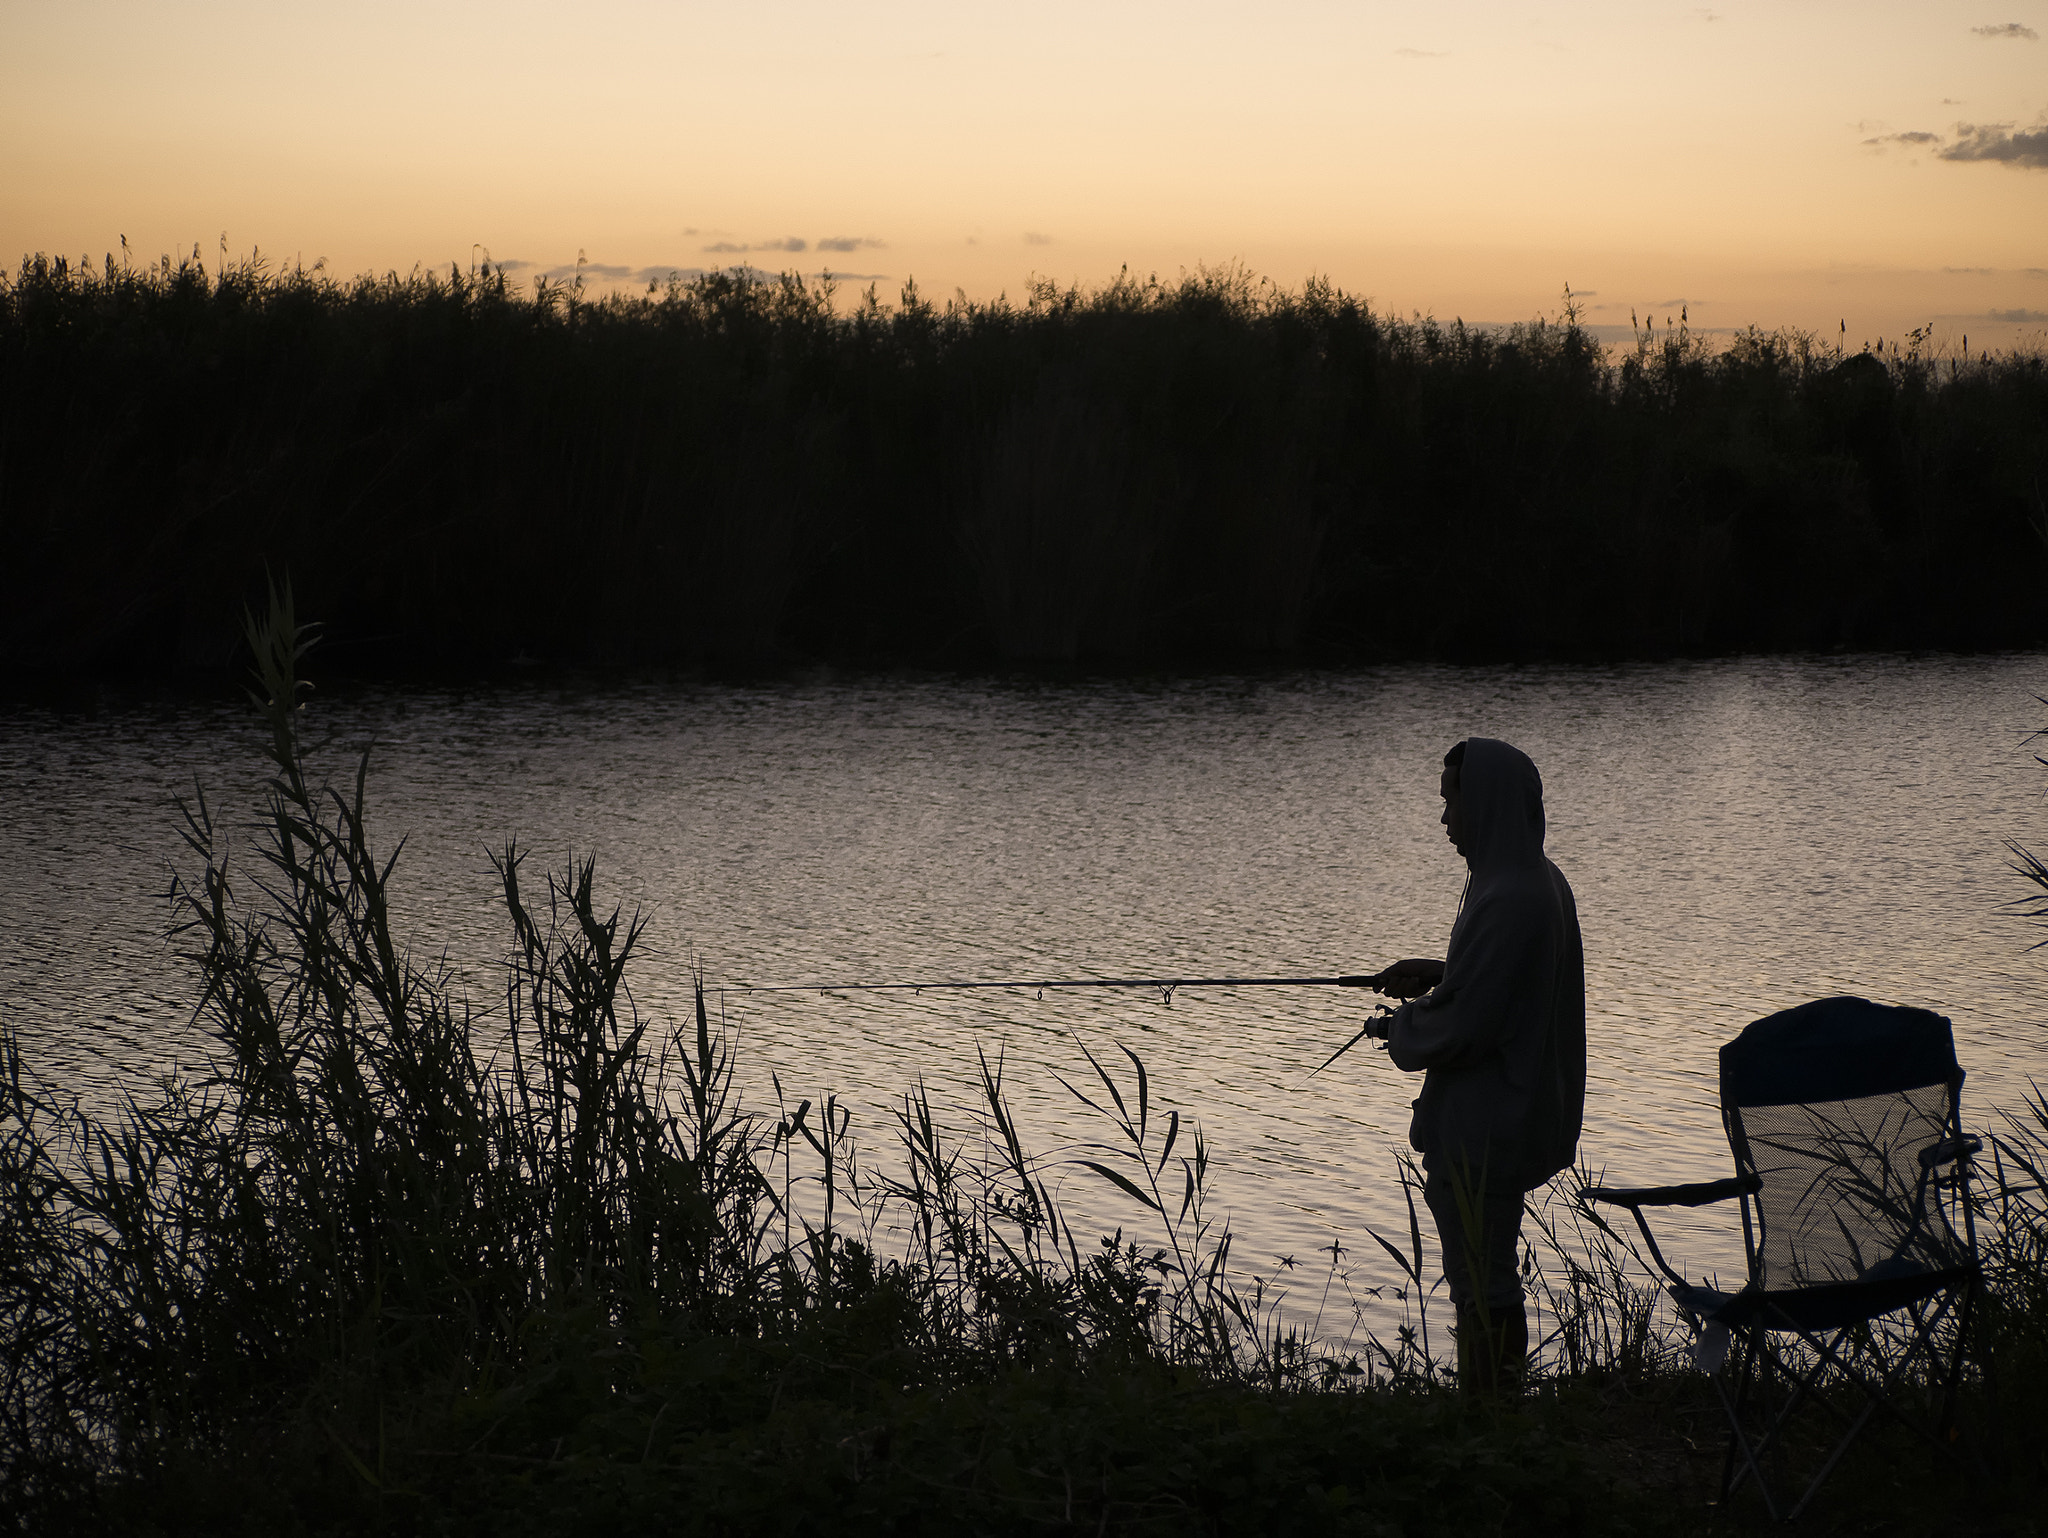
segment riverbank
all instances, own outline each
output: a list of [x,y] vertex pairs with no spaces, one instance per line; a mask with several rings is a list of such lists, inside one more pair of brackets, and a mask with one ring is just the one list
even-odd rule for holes
[[[1756,1526],[1754,1508],[1715,1512],[1716,1406],[1669,1331],[1646,1272],[1612,1236],[1529,1237],[1541,1348],[1534,1392],[1516,1403],[1464,1403],[1446,1383],[1442,1312],[1413,1284],[1356,1347],[1290,1328],[1231,1264],[1229,1231],[1209,1215],[1209,1148],[1194,1117],[1168,1112],[1136,1053],[1088,1059],[1099,1137],[1044,1156],[1020,1137],[998,1060],[980,1059],[976,1135],[950,1137],[922,1090],[903,1098],[887,1155],[860,1154],[845,1105],[792,1087],[761,1117],[733,1102],[736,1042],[705,1008],[663,1030],[632,1004],[639,926],[604,904],[590,864],[539,879],[507,848],[498,864],[510,958],[503,1032],[483,1033],[445,973],[397,931],[363,780],[327,787],[305,769],[297,625],[283,606],[255,636],[271,783],[256,844],[228,857],[230,814],[193,804],[177,895],[200,1017],[222,1050],[218,1079],[166,1082],[123,1115],[85,1118],[39,1082],[11,1030],[0,1033],[1,1509],[20,1530],[345,1532],[1089,1530],[1709,1532]],[[1983,1217],[1988,1287],[1970,1340],[1954,1462],[1895,1437],[1874,1439],[1838,1474],[1816,1520],[1824,1531],[2026,1531],[2042,1489],[2048,1357],[2048,1215],[2040,1183],[2048,1110],[2001,1123]],[[1113,1184],[1133,1221],[1109,1239],[1072,1227],[1053,1187],[1060,1170]],[[1568,1183],[1538,1201],[1546,1223],[1582,1222]],[[1398,1233],[1389,1252],[1414,1284],[1434,1259]]]
[[[694,1370],[651,1371],[607,1405],[576,1399],[560,1377],[610,1383],[631,1347],[591,1342],[553,1362],[546,1382],[509,1386],[490,1407],[387,1406],[382,1424],[263,1426],[215,1456],[184,1459],[107,1493],[103,1531],[170,1534],[385,1533],[1070,1533],[1651,1534],[1682,1538],[1778,1531],[1753,1499],[1717,1508],[1720,1410],[1699,1376],[1548,1389],[1511,1408],[1462,1406],[1450,1390],[1420,1395],[1289,1393],[1155,1375],[1022,1372],[947,1394],[857,1392],[818,1383],[838,1364],[820,1360],[812,1382],[791,1381],[785,1353],[748,1374],[732,1345],[697,1350]],[[2040,1533],[2040,1484],[2021,1478],[1988,1478],[1883,1437],[1847,1458],[1799,1529],[1819,1535],[1979,1535]]]
[[1500,332],[1384,315],[1322,285],[1283,291],[1233,272],[1080,291],[1036,286],[1018,303],[937,306],[907,290],[896,305],[730,275],[594,302],[558,285],[523,295],[497,271],[363,278],[180,264],[133,270],[32,261],[1,284],[0,666],[36,674],[232,668],[240,608],[285,569],[328,622],[330,667],[459,673],[510,665],[1073,664],[1112,668],[1371,661],[1658,657],[1789,650],[2037,647],[2048,639],[2048,363],[2030,356],[1934,356],[1917,340],[1850,355],[1807,335],[1753,334],[1711,345],[1679,326],[1644,329],[1635,350],[1612,355],[1566,314]]

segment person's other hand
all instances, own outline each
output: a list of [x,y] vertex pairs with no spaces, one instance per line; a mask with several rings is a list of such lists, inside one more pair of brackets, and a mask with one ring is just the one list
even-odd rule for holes
[[1445,972],[1445,963],[1441,960],[1422,958],[1408,958],[1393,963],[1368,979],[1367,985],[1383,995],[1404,1000],[1416,998],[1441,983]]

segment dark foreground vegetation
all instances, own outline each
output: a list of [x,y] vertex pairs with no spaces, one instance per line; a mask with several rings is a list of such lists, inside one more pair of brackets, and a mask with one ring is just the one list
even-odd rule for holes
[[803,659],[979,665],[1004,659],[1127,664],[1647,656],[1771,649],[2036,647],[2048,642],[2048,360],[2025,356],[1934,357],[1920,343],[1845,356],[1803,334],[1748,334],[1723,347],[1678,329],[1649,331],[1617,360],[1566,316],[1497,332],[1380,315],[1322,284],[1287,293],[1231,272],[1081,291],[1035,286],[1022,304],[831,303],[821,287],[714,275],[638,297],[585,298],[571,285],[516,292],[500,272],[356,279],[189,261],[130,270],[34,259],[0,283],[0,664],[82,672],[148,658],[222,667],[265,568],[293,571],[306,603],[329,618],[330,662],[370,668]]
[[[501,862],[511,945],[503,1014],[479,1019],[388,925],[390,865],[372,852],[361,774],[323,786],[301,754],[292,619],[282,608],[257,632],[274,778],[246,863],[203,803],[189,808],[190,867],[173,891],[219,1067],[97,1122],[64,1105],[0,1035],[0,1527],[25,1532],[221,1533],[1611,1533],[1748,1531],[1761,1508],[1708,1506],[1720,1465],[1716,1409],[1664,1330],[1639,1265],[1560,1190],[1541,1205],[1531,1274],[1543,1357],[1527,1396],[1468,1402],[1448,1383],[1422,1289],[1342,1348],[1289,1329],[1230,1269],[1228,1236],[1203,1211],[1208,1153],[1195,1126],[1154,1115],[1142,1064],[1127,1054],[1080,1086],[1104,1114],[1101,1144],[1047,1159],[1025,1148],[1005,1107],[1000,1064],[985,1064],[980,1134],[949,1140],[918,1093],[902,1103],[890,1160],[856,1157],[848,1112],[828,1099],[755,1113],[735,1098],[731,1044],[702,1006],[678,1028],[637,1018],[625,985],[637,930],[599,905],[588,866],[536,883],[510,849]],[[2048,1112],[1997,1137],[1998,1177],[1983,1213],[1991,1289],[1976,1319],[1954,1458],[1882,1433],[1842,1470],[1809,1527],[1854,1532],[2037,1532],[2048,1475],[2048,1217],[2041,1181]],[[1062,1162],[1115,1185],[1138,1224],[1107,1240],[1073,1230],[1052,1194]],[[1413,1279],[1434,1272],[1417,1233],[1389,1246]]]

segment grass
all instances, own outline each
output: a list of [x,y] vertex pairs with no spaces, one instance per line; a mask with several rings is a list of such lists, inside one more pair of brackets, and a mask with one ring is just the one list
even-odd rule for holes
[[144,267],[34,258],[0,281],[0,656],[33,671],[132,668],[136,656],[223,667],[265,566],[296,572],[305,600],[329,618],[330,665],[469,668],[522,656],[577,665],[782,659],[1239,665],[1270,659],[1614,657],[1795,649],[2037,647],[2048,632],[2048,361],[2030,355],[1936,356],[1922,338],[1849,357],[1803,333],[1750,334],[1711,348],[1680,326],[1612,356],[1565,314],[1498,331],[1386,315],[1319,282],[1288,292],[1234,270],[1080,290],[1037,283],[1017,302],[934,305],[907,287],[898,303],[728,274],[600,301],[555,284],[522,294],[496,269],[355,278],[188,261]]
[[[364,765],[336,784],[318,780],[299,746],[301,631],[287,594],[252,631],[272,776],[255,839],[237,843],[202,799],[187,810],[188,867],[173,891],[218,1069],[94,1122],[37,1081],[9,1030],[0,1033],[0,1518],[20,1532],[222,1533],[781,1532],[1726,1532],[1754,1527],[1754,1511],[1709,1507],[1720,1456],[1706,1380],[1688,1371],[1632,1253],[1565,1189],[1539,1205],[1527,1271],[1544,1358],[1526,1399],[1465,1401],[1445,1382],[1420,1225],[1386,1244],[1407,1275],[1398,1318],[1360,1354],[1282,1325],[1267,1295],[1232,1272],[1229,1232],[1204,1210],[1208,1151],[1197,1126],[1153,1111],[1145,1064],[1127,1052],[1069,1087],[1102,1116],[1097,1143],[1057,1154],[1119,1189],[1140,1221],[1108,1238],[1075,1232],[1006,1108],[1001,1061],[981,1063],[981,1135],[950,1141],[921,1090],[900,1104],[891,1163],[854,1156],[849,1111],[829,1098],[753,1111],[733,1091],[733,1045],[701,1006],[679,1026],[639,1018],[627,987],[639,930],[601,902],[588,864],[535,883],[516,848],[499,858],[510,949],[504,1014],[481,1019],[392,932],[387,898],[396,860],[372,846]],[[2000,1134],[1985,1228],[1991,1288],[1972,1358],[1966,1460],[1936,1466],[1880,1440],[1844,1471],[1816,1523],[1823,1531],[2033,1531],[2042,1485],[2048,1108],[2037,1104]]]

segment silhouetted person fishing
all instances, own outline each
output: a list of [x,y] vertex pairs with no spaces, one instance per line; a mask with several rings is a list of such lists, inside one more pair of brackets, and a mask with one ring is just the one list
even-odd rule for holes
[[1518,1388],[1527,1352],[1528,1327],[1517,1263],[1524,1195],[1573,1163],[1583,1115],[1586,1063],[1583,952],[1574,896],[1563,874],[1543,854],[1545,826],[1540,775],[1528,756],[1503,741],[1471,737],[1446,753],[1441,783],[1444,827],[1470,872],[1444,961],[1407,958],[1369,979],[1380,992],[1407,1001],[1367,1025],[1403,1071],[1425,1073],[1409,1135],[1425,1167],[1425,1198],[1439,1233],[1455,1313],[1460,1383],[1468,1388]]

